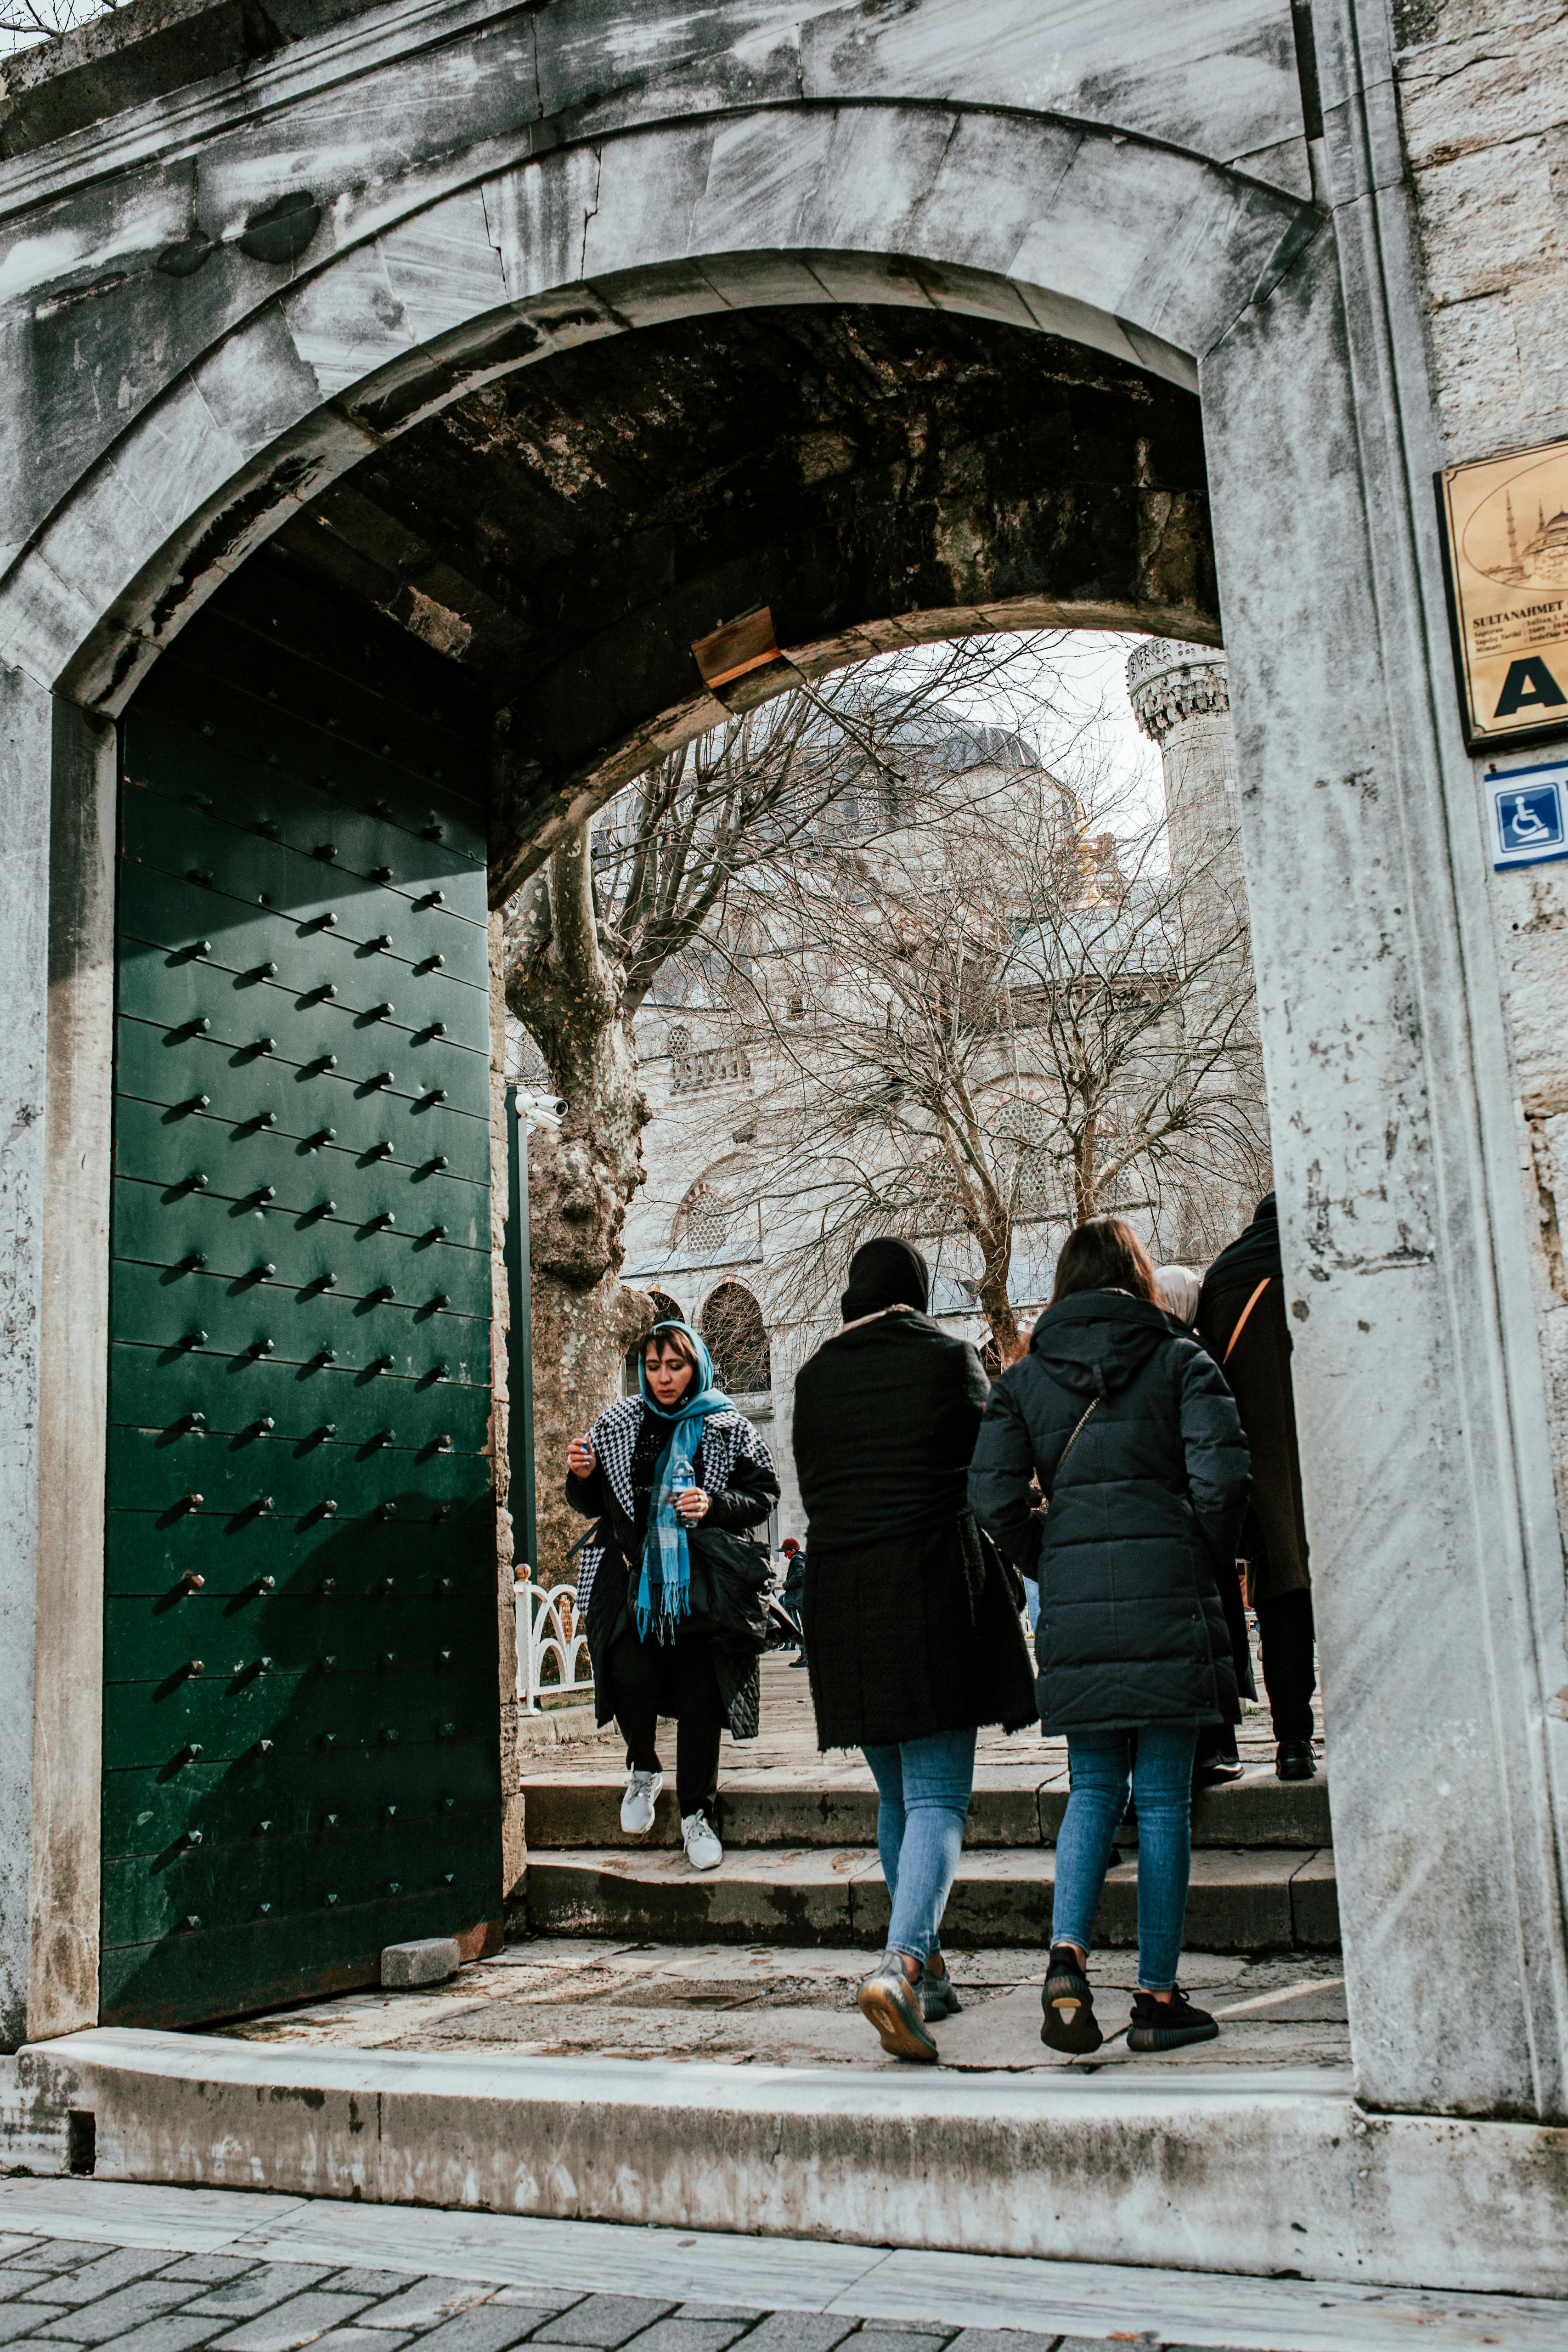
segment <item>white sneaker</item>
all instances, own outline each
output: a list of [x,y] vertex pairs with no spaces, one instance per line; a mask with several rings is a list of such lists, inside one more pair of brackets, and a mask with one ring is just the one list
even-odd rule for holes
[[633,1835],[644,1835],[653,1824],[656,1801],[663,1788],[663,1772],[633,1769],[629,1772],[626,1791],[621,1807],[620,1822],[623,1832]]
[[705,1813],[700,1811],[682,1820],[683,1840],[687,1859],[693,1868],[698,1871],[706,1871],[717,1868],[723,1861],[723,1846]]

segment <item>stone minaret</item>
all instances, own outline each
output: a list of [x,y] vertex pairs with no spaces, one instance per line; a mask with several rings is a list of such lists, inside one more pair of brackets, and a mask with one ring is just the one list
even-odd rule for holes
[[1213,868],[1215,880],[1244,904],[1245,888],[1239,839],[1239,802],[1225,656],[1216,649],[1182,642],[1150,638],[1135,646],[1127,662],[1126,677],[1133,710],[1142,731],[1160,747],[1173,872],[1192,872]]
[[[1172,875],[1199,877],[1199,899],[1228,928],[1235,911],[1246,916],[1247,895],[1239,837],[1239,802],[1225,656],[1213,647],[1153,638],[1138,643],[1126,662],[1129,698],[1139,727],[1161,750]],[[1199,1265],[1248,1220],[1254,1203],[1245,1184],[1218,1179],[1176,1209],[1176,1255]],[[1268,1150],[1268,1124],[1260,1050],[1254,1019],[1248,1022],[1249,1042],[1245,1058],[1256,1072],[1247,1087],[1256,1097],[1249,1124],[1264,1156]],[[1251,988],[1250,950],[1244,943],[1238,949],[1245,985]]]

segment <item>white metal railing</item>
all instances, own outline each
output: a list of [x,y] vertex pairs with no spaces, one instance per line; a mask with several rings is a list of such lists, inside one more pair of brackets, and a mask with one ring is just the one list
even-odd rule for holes
[[[580,1619],[575,1584],[559,1585],[546,1591],[527,1580],[515,1584],[517,1660],[517,1692],[524,1714],[541,1713],[543,1700],[590,1693],[593,1685],[585,1627]],[[547,1680],[546,1665],[553,1661],[555,1675]]]

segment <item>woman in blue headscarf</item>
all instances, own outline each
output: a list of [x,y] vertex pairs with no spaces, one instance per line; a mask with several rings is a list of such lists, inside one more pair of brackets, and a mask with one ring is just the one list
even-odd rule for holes
[[638,1835],[651,1828],[663,1780],[655,1737],[660,1716],[677,1719],[676,1783],[684,1847],[695,1869],[715,1869],[723,1858],[716,1829],[716,1785],[721,1730],[738,1739],[756,1737],[758,1721],[758,1653],[692,1624],[690,1530],[701,1525],[738,1535],[763,1521],[779,1499],[779,1486],[768,1450],[720,1388],[704,1340],[684,1321],[658,1322],[642,1345],[638,1395],[615,1404],[570,1449],[566,1497],[572,1509],[599,1522],[579,1555],[577,1591],[594,1673],[598,1721],[616,1719],[627,1744],[628,1783],[621,1811],[622,1830]]

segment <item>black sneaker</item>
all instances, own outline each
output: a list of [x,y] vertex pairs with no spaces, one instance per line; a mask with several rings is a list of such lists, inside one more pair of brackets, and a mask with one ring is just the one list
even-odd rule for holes
[[1049,2047],[1071,2055],[1086,2055],[1097,2051],[1104,2040],[1094,2017],[1092,1989],[1071,1947],[1061,1946],[1051,1948],[1042,1996],[1043,2021],[1040,2039]]
[[1276,1778],[1282,1781],[1303,1781],[1315,1777],[1317,1768],[1312,1744],[1310,1738],[1302,1740],[1282,1740],[1277,1746]]
[[1127,2040],[1130,2051],[1161,2053],[1218,2037],[1219,2027],[1213,2016],[1192,2005],[1178,1986],[1168,2001],[1158,2001],[1154,1995],[1140,1990],[1134,1993]]
[[963,2005],[947,1969],[935,1975],[928,1967],[924,1968],[918,1989],[925,2021],[928,2024],[940,2021],[961,2012]]

